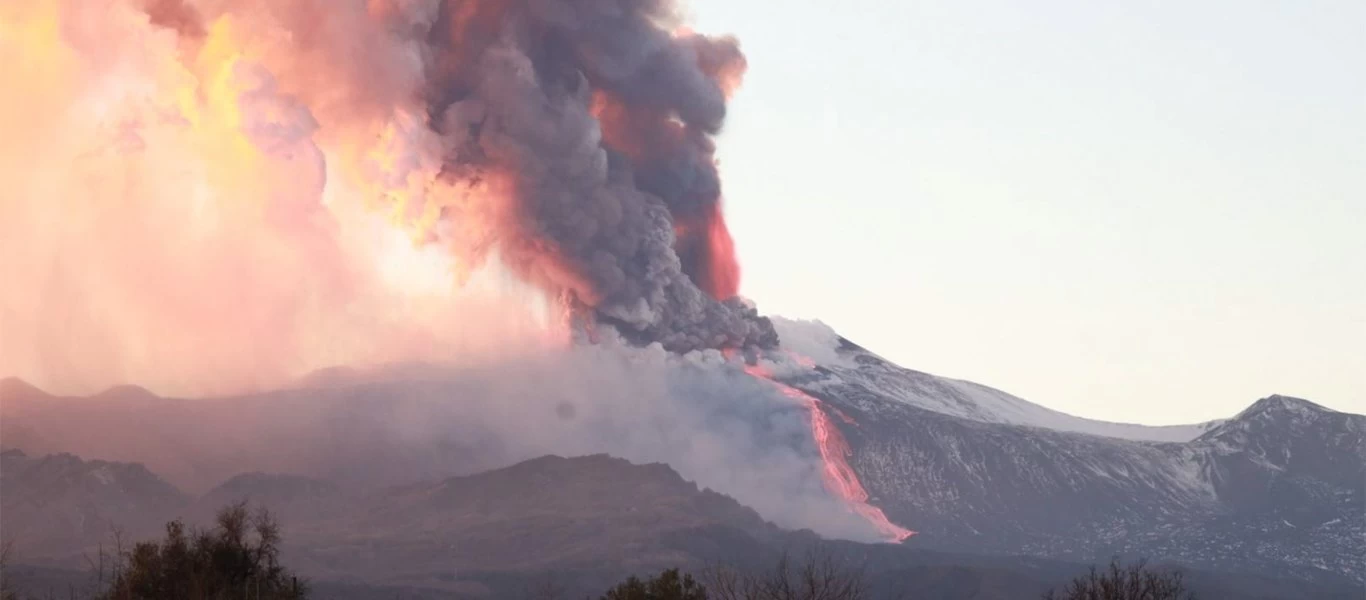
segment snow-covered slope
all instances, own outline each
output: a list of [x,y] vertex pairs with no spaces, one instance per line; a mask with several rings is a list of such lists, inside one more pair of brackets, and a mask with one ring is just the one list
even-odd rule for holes
[[774,319],[786,347],[816,361],[827,374],[826,384],[833,386],[858,386],[885,398],[897,400],[925,410],[980,422],[1019,425],[1123,439],[1169,442],[1188,442],[1217,426],[1224,420],[1189,425],[1155,426],[1107,422],[1078,417],[1047,408],[993,388],[972,382],[941,377],[901,367],[837,335],[833,330],[821,323]]
[[838,337],[834,353],[812,352],[817,364],[782,370],[781,380],[820,399],[829,410],[848,419],[831,419],[851,444],[851,463],[875,503],[896,523],[921,532],[908,543],[936,549],[1098,560],[1117,553],[1249,572],[1274,571],[1310,578],[1328,573],[1366,583],[1361,557],[1366,549],[1366,417],[1333,411],[1300,399],[1271,395],[1226,421],[1174,431],[1092,422],[1052,411],[989,388],[900,368]]
[[1223,420],[1189,425],[1159,426],[1106,422],[1078,417],[1040,406],[999,390],[972,382],[940,377],[897,366],[863,349],[846,342],[848,355],[854,361],[850,367],[835,363],[827,367],[833,376],[832,383],[861,385],[882,395],[931,411],[981,422],[1020,425],[1124,439],[1172,442],[1188,442],[1220,424]]

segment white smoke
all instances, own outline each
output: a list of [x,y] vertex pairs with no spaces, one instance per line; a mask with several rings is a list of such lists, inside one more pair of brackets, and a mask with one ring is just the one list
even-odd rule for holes
[[880,539],[876,531],[824,488],[821,459],[812,441],[807,409],[714,351],[676,355],[655,345],[641,349],[609,339],[599,344],[523,355],[517,359],[474,365],[406,364],[366,373],[343,369],[321,373],[294,389],[257,395],[202,399],[153,399],[134,389],[117,389],[99,399],[49,399],[39,402],[6,402],[3,425],[6,443],[37,453],[66,451],[93,458],[141,462],[189,491],[201,492],[235,474],[250,471],[297,473],[368,489],[479,471],[547,454],[567,456],[606,453],[636,462],[665,462],[689,480],[731,496],[784,528],[808,528],[825,536],[871,541]]
[[781,341],[783,348],[806,358],[820,365],[847,366],[848,359],[838,354],[840,336],[830,326],[818,320],[804,320],[773,317],[772,321]]

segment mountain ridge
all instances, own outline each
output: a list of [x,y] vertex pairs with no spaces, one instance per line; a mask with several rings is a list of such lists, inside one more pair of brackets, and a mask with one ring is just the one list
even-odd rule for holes
[[1223,419],[1185,425],[1152,425],[1112,422],[1075,416],[1037,404],[992,387],[975,382],[938,376],[902,367],[843,337],[837,337],[837,353],[844,361],[818,364],[817,368],[837,375],[856,376],[857,383],[888,397],[935,412],[983,422],[1019,425],[1125,439],[1159,441],[1188,441],[1223,422]]
[[[1028,426],[1139,441],[1191,441],[1231,419],[1272,406],[1300,405],[1321,411],[1346,414],[1357,414],[1330,408],[1296,396],[1274,394],[1258,399],[1231,417],[1187,424],[1159,425],[1110,421],[1077,416],[1025,400],[994,387],[969,380],[945,377],[902,367],[842,337],[840,349],[853,353],[852,358],[861,365],[884,365],[919,378],[960,387],[950,388],[933,405],[900,398],[910,404],[936,412],[979,421]],[[365,370],[342,366],[320,369],[299,378],[296,384],[280,390],[303,390],[341,386],[360,386],[441,372],[438,365],[417,362],[400,364]],[[90,395],[59,395],[50,393],[16,376],[0,377],[0,400],[30,401],[36,398],[128,401],[135,398],[150,401],[179,399],[160,395],[135,384],[119,384]],[[822,364],[817,369],[829,372],[830,366]]]

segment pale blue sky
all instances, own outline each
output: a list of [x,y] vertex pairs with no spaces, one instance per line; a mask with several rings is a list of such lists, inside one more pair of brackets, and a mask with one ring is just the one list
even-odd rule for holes
[[701,32],[737,34],[751,64],[719,146],[730,219],[745,271],[742,291],[766,312],[823,320],[852,339],[908,367],[984,383],[1051,407],[1087,417],[1160,424],[1226,417],[1269,393],[1298,395],[1338,409],[1366,414],[1366,3],[1361,0],[1226,1],[936,0],[760,1],[690,0],[691,21]]

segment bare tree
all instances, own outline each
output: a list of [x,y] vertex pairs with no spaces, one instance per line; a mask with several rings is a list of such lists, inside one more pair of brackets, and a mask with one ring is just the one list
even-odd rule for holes
[[1177,571],[1159,571],[1149,567],[1145,558],[1125,567],[1116,556],[1110,563],[1107,569],[1102,571],[1092,566],[1087,574],[1075,578],[1059,593],[1052,589],[1043,596],[1044,600],[1194,600],[1195,596],[1185,589],[1183,572]]
[[[94,555],[87,554],[83,555],[90,578],[82,597],[94,598],[105,594],[112,582],[124,576],[127,563],[128,551],[125,540],[125,531],[120,527],[111,525],[109,535],[109,549],[103,540],[98,544]],[[73,587],[70,591],[73,598],[77,596]]]
[[17,600],[17,593],[12,587],[9,577],[9,572],[8,568],[12,557],[14,543],[13,539],[0,542],[0,600]]
[[732,567],[718,566],[709,568],[704,575],[704,581],[709,592],[716,600],[864,600],[869,597],[869,589],[861,567],[853,567],[843,563],[828,551],[812,550],[799,562],[794,562],[786,551],[770,571],[758,573],[742,571]]
[[562,600],[568,595],[566,586],[560,583],[552,573],[528,585],[527,594],[528,600]]

